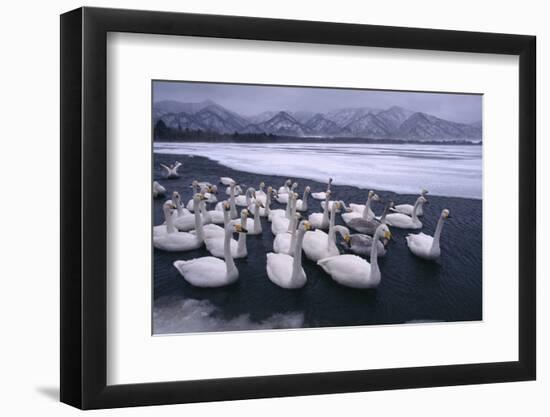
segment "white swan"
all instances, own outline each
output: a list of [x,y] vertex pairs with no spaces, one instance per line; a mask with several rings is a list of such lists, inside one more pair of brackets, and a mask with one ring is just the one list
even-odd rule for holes
[[[198,184],[198,180],[193,180],[191,186],[190,186],[192,190],[193,196],[196,194],[201,192],[201,190]],[[190,212],[194,212],[195,207],[194,206],[194,198],[191,198],[188,202],[186,206],[186,209]]]
[[239,278],[239,272],[235,264],[231,255],[230,246],[231,237],[234,232],[242,234],[247,232],[239,225],[228,224],[225,228],[224,243],[224,261],[212,256],[198,258],[186,261],[178,260],[173,263],[174,266],[187,282],[194,286],[201,287],[218,287],[228,285],[234,283]]
[[186,251],[200,248],[204,242],[204,237],[202,233],[202,222],[198,212],[194,214],[195,226],[197,233],[193,234],[185,232],[180,232],[175,229],[172,217],[172,211],[175,207],[173,204],[166,202],[163,207],[166,223],[167,232],[159,235],[153,236],[153,246],[158,249],[166,251]]
[[275,197],[278,202],[282,204],[284,204],[288,202],[289,196],[290,194],[294,193],[296,188],[298,187],[298,183],[294,182],[290,188],[291,189],[287,192],[283,193],[278,193],[276,197]]
[[[220,226],[216,224],[203,224],[202,228],[204,239],[208,239],[218,237],[224,238],[225,234],[225,226],[230,223],[229,214],[229,204],[226,202],[224,202],[225,206],[225,211],[221,212],[216,211],[216,213],[223,213],[223,223],[224,227]],[[196,233],[196,231],[194,230],[189,233]],[[201,214],[202,212],[202,206],[201,208]],[[212,211],[209,212],[211,215]]]
[[175,164],[172,164],[169,166],[166,165],[161,163],[160,166],[166,171],[165,173],[165,177],[168,178],[178,178],[179,176],[178,172],[178,168],[183,165],[178,161],[176,161]]
[[212,203],[217,203],[218,200],[216,195],[218,191],[217,186],[215,185],[210,185],[209,187],[208,185],[206,192],[205,191],[206,202],[209,203],[214,204]]
[[336,244],[335,236],[336,232],[340,233],[345,241],[349,240],[349,231],[346,227],[338,225],[338,226],[335,225],[336,209],[340,207],[337,201],[336,204],[333,204],[330,212],[330,224],[328,234],[321,230],[317,229],[306,233],[304,239],[303,246],[303,250],[306,256],[309,260],[316,261],[327,257],[339,255],[340,253]]
[[299,211],[304,212],[308,210],[308,197],[311,191],[311,190],[310,186],[306,186],[304,190],[303,196],[302,199],[298,199],[296,202],[296,210]]
[[302,221],[298,229],[294,251],[294,256],[281,253],[275,253],[271,252],[266,255],[267,257],[266,269],[268,277],[273,283],[283,288],[290,289],[295,289],[303,287],[307,283],[307,278],[305,272],[302,267],[302,245],[305,232],[312,227],[307,221]]
[[199,203],[200,211],[204,224],[208,224],[213,223],[217,225],[225,224],[225,214],[223,211],[215,210],[207,210],[206,207],[205,200],[203,200]]
[[[235,220],[238,216],[235,200],[236,195],[234,191],[237,186],[239,186],[234,182],[229,186],[230,190],[230,194],[229,192],[230,197],[229,201],[230,209],[230,218]],[[224,210],[223,206],[224,206],[222,202],[220,202],[215,206],[215,210],[222,211]]]
[[407,229],[421,229],[423,225],[421,221],[417,218],[417,208],[423,204],[424,204],[428,201],[424,197],[420,196],[416,201],[413,210],[412,218],[406,215],[401,213],[391,213],[386,216],[386,223],[393,227]]
[[256,197],[254,197],[262,203],[262,204],[266,205],[267,201],[267,195],[265,191],[264,190],[265,184],[263,181],[259,184],[259,188],[257,192],[256,190]]
[[326,193],[330,191],[331,190],[331,186],[333,179],[331,178],[329,178],[326,192],[319,192],[313,193],[311,194],[312,198],[316,199],[317,200],[326,200]]
[[250,206],[252,204],[256,197],[255,189],[251,187],[249,187],[246,191],[245,195],[239,195],[235,197],[235,203],[237,206],[246,207]]
[[[224,258],[224,241],[225,237],[216,236],[216,237],[205,239],[206,249],[214,256],[220,258]],[[246,238],[246,234],[240,234],[238,241],[231,239],[229,245],[230,243],[231,256],[234,258],[243,258],[247,256]],[[240,227],[247,231],[246,227],[248,212],[245,208],[241,213],[241,218]]]
[[[262,233],[262,228],[260,219],[261,215],[254,215],[254,219],[247,218],[247,220],[245,227],[247,230],[249,235],[258,235]],[[254,203],[257,213],[264,206],[260,201],[256,200]],[[237,219],[232,221],[233,224],[238,224],[239,220]],[[247,216],[248,217],[249,212],[250,211],[246,210]]]
[[277,192],[277,194],[286,194],[290,192],[290,186],[292,182],[290,179],[287,179],[284,184],[284,185],[279,188]]
[[337,282],[342,285],[354,288],[374,288],[379,285],[381,278],[381,273],[378,264],[378,242],[380,238],[391,239],[391,234],[386,224],[381,224],[376,231],[374,237],[374,243],[371,250],[370,263],[358,256],[348,254],[335,256],[322,259],[316,263]]
[[220,177],[220,183],[226,186],[228,186],[232,184],[232,183],[236,183],[236,181],[229,177]]
[[[344,202],[345,201],[339,200],[338,203],[340,203],[340,208],[336,210],[336,213],[340,213],[344,210],[348,211],[351,210],[347,208]],[[335,201],[331,200],[328,204],[328,209],[330,210],[332,206]],[[321,206],[324,210],[327,202],[323,201],[321,202]]]
[[[197,217],[205,224],[209,222],[209,218],[204,218],[200,213],[200,208],[193,213],[185,214],[180,217],[175,218],[173,222],[174,226],[180,231],[189,231],[196,228],[195,224],[195,220]],[[194,203],[196,207],[200,207],[200,202],[206,198],[200,193],[194,195]]]
[[176,211],[173,211],[172,217],[175,220],[180,217],[185,215],[189,215],[190,214],[189,210],[188,210],[182,206],[181,199],[181,195],[176,191],[172,192],[172,196],[171,200],[166,200],[171,203],[176,207]]
[[258,191],[256,194],[256,202],[262,202],[263,208],[261,205],[257,212],[256,209],[256,204],[251,204],[248,208],[249,212],[255,215],[258,211],[261,217],[269,217],[271,210],[271,200],[273,195],[273,191],[271,186],[267,188],[266,198],[264,203],[258,196]]
[[282,216],[278,215],[274,216],[272,211],[271,232],[275,235],[286,232],[288,230],[291,217],[295,215],[296,211],[295,207],[295,203],[297,196],[295,193],[291,193],[287,206],[287,208],[290,208],[289,216]]
[[286,208],[284,209],[270,209],[268,216],[268,221],[272,222],[274,218],[279,217],[285,217],[290,220],[292,209],[292,205],[291,203],[292,199],[289,199],[286,204]]
[[154,181],[152,187],[153,198],[156,198],[164,196],[166,192],[166,188],[156,181]]
[[239,186],[241,185],[236,184],[232,191],[232,188],[230,184],[226,189],[226,194],[230,196],[237,196],[241,194],[242,194],[242,188]]
[[294,253],[295,244],[296,240],[296,230],[298,221],[302,216],[298,213],[291,218],[287,232],[277,234],[273,242],[273,251],[276,253],[284,253],[292,256]]
[[412,253],[417,256],[429,260],[433,260],[438,259],[441,253],[440,246],[440,240],[441,232],[443,227],[444,221],[450,217],[450,213],[448,209],[444,209],[441,214],[436,227],[435,232],[433,237],[423,233],[415,234],[409,234],[406,238],[407,245]]
[[350,203],[349,208],[353,211],[346,213],[345,218],[343,214],[342,216],[345,222],[346,218],[350,219],[354,217],[362,217],[366,219],[370,219],[376,216],[371,207],[372,201],[380,201],[380,197],[372,191],[369,191],[367,200],[366,204],[360,204]]
[[[316,228],[323,229],[327,229],[329,226],[329,211],[325,208],[322,213],[313,213],[309,215],[308,219],[312,226]],[[325,194],[325,200],[326,204],[325,207],[328,207],[328,202],[332,193],[328,190]]]
[[[401,204],[393,207],[392,211],[398,213],[402,213],[407,215],[412,216],[414,205],[410,204]],[[417,209],[417,216],[423,216],[423,206],[419,206]],[[421,192],[421,196],[425,198],[428,193],[429,192],[425,189],[424,188]]]

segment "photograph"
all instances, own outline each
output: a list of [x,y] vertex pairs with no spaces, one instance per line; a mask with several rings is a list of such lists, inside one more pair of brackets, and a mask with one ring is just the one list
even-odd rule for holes
[[483,94],[473,92],[414,91],[292,85],[243,84],[189,80],[151,80],[152,185],[152,335],[174,335],[187,333],[327,328],[331,327],[466,322],[483,321],[482,243],[483,231]]

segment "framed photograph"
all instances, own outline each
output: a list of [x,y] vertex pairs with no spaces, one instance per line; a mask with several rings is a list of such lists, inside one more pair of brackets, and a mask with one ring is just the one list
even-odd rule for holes
[[535,38],[530,36],[128,10],[81,8],[61,15],[61,241],[61,401],[85,409],[531,380],[536,376],[535,257],[536,240],[535,137]]

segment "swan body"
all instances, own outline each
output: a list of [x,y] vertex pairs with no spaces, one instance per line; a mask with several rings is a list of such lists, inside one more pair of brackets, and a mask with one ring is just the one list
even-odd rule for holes
[[255,194],[256,194],[255,199],[260,201],[263,205],[266,205],[267,201],[267,193],[263,190],[265,186],[265,184],[266,183],[262,182],[259,185],[259,187],[258,192],[257,190]]
[[329,191],[330,193],[331,186],[333,179],[331,178],[329,178],[326,192],[316,192],[311,194],[312,198],[316,199],[317,200],[326,200],[326,196]]
[[386,206],[383,213],[379,218],[375,217],[370,218],[366,220],[362,215],[358,217],[354,217],[346,221],[347,226],[356,231],[364,234],[373,235],[380,224],[386,223],[386,219],[388,214],[388,210],[393,206],[393,202],[390,201]]
[[229,186],[233,183],[237,183],[232,178],[228,177],[220,177],[220,183],[226,186]]
[[265,198],[265,202],[263,202],[259,195],[259,192],[256,193],[256,202],[263,203],[258,209],[256,205],[257,204],[253,204],[248,207],[248,209],[255,217],[258,212],[260,217],[269,217],[271,210],[271,200],[273,193],[272,187],[268,187],[267,192]]
[[156,198],[164,196],[166,192],[166,188],[156,181],[154,181],[152,187],[153,198]]
[[406,214],[398,213],[391,213],[386,216],[386,220],[387,224],[393,227],[407,229],[421,229],[423,225],[421,221],[417,218],[417,208],[428,201],[424,197],[420,196],[416,201],[413,211],[412,217],[407,216]]
[[[290,219],[292,215],[293,207],[292,203],[293,199],[289,199],[286,204],[286,208],[284,210],[282,209],[278,209],[270,210],[269,214],[268,215],[268,221],[273,222],[276,217],[285,217],[288,219]],[[295,197],[294,194],[293,192],[293,197]]]
[[165,177],[168,178],[178,178],[179,176],[178,172],[178,168],[183,165],[178,161],[176,161],[175,164],[170,164],[172,165],[168,166],[164,164],[160,164],[160,165],[165,171]]
[[[214,256],[220,258],[224,258],[225,242],[225,237],[216,236],[214,237],[205,239],[205,245],[207,250]],[[240,234],[238,241],[230,238],[229,244],[232,258],[243,258],[248,255],[246,245],[246,234]],[[231,222],[232,226],[239,226],[241,229],[249,231],[246,228],[248,212],[245,208],[241,213],[240,224],[236,225]]]
[[203,225],[211,222],[211,218],[208,217],[208,215],[201,215],[200,210],[201,202],[205,199],[204,195],[200,194],[195,194],[194,201],[194,206],[199,208],[199,210],[195,210],[194,213],[186,214],[174,219],[173,223],[176,228],[180,231],[190,231],[197,228],[195,219],[198,217]]
[[[184,232],[180,232],[176,230],[172,216],[172,210],[176,207],[171,203],[166,202],[163,207],[163,209],[166,221],[166,233],[153,235],[153,246],[158,249],[166,251],[186,251],[200,248],[204,242],[204,236],[202,232],[202,221],[198,212],[194,214],[195,228],[198,232],[195,234]],[[197,195],[197,200],[201,195]]]
[[[349,236],[349,240],[345,241],[345,247],[350,251],[358,255],[366,256],[370,256],[371,251],[374,240],[373,237],[365,234],[352,234]],[[377,257],[383,257],[386,253],[386,249],[383,243],[379,240],[377,243]]]
[[302,258],[301,254],[303,241],[305,232],[311,228],[308,222],[302,221],[298,229],[294,251],[294,256],[282,253],[275,253],[271,252],[267,254],[266,271],[270,281],[282,288],[289,289],[296,289],[301,288],[307,283],[307,277],[302,267]]
[[284,184],[284,185],[279,188],[277,192],[277,194],[288,194],[290,191],[291,180],[289,179],[287,179]]
[[[247,218],[245,226],[244,226],[247,230],[249,235],[258,235],[262,233],[262,228],[260,219],[260,215],[255,215],[253,219]],[[258,201],[256,201],[255,204],[258,212],[263,205]],[[236,224],[240,221],[238,219],[231,222]],[[248,218],[249,211],[245,209],[246,214]]]
[[341,215],[343,219],[347,224],[351,219],[358,218],[362,218],[368,220],[374,218],[375,214],[371,208],[372,201],[380,201],[379,196],[372,191],[369,191],[367,201],[364,205],[351,203],[349,205],[350,211]]
[[374,243],[371,250],[370,264],[364,259],[356,255],[347,254],[334,256],[322,259],[316,263],[337,282],[342,285],[354,288],[374,288],[378,286],[381,280],[381,273],[378,265],[377,244],[380,238],[391,239],[391,234],[386,224],[381,224],[376,231],[374,237]]
[[275,197],[278,202],[282,204],[286,204],[287,203],[289,199],[289,195],[293,194],[298,186],[297,182],[293,183],[289,190],[283,193],[279,192],[276,197]]
[[285,233],[289,228],[290,223],[290,219],[296,214],[295,203],[296,199],[296,195],[294,193],[290,193],[290,198],[287,205],[287,209],[289,212],[288,218],[285,211],[285,215],[281,216],[282,215],[275,215],[271,214],[272,219],[271,222],[271,230],[274,235],[281,233]]
[[[327,208],[325,208],[322,213],[313,213],[309,215],[308,219],[312,226],[317,229],[327,229],[329,226],[329,212]],[[325,202],[327,203],[324,207],[328,207],[328,202],[330,198],[331,193],[329,190],[326,194]]]
[[445,209],[442,212],[437,224],[435,232],[433,237],[423,233],[415,234],[409,234],[406,238],[407,246],[414,255],[429,260],[434,260],[440,257],[441,252],[440,247],[440,238],[443,225],[445,220],[450,217],[449,210]]
[[228,224],[225,228],[224,243],[224,261],[213,256],[209,256],[193,259],[188,261],[178,260],[173,263],[174,266],[187,282],[194,286],[201,287],[220,287],[234,283],[239,278],[239,272],[232,258],[229,246],[233,232],[246,233],[239,225]]
[[228,186],[226,189],[226,194],[230,196],[232,195],[237,196],[241,194],[242,194],[242,188],[238,185],[236,185],[233,190],[231,190],[231,186]]
[[[344,211],[346,208],[345,203],[342,201],[338,201],[339,204],[340,202],[340,209],[339,207],[336,211],[336,213],[341,213],[343,209]],[[332,200],[328,202],[328,210],[331,210],[332,205],[336,202]],[[326,206],[326,202],[324,201],[321,202],[321,206],[324,210]]]
[[296,237],[296,228],[297,222],[301,216],[297,214],[292,217],[290,224],[287,232],[277,234],[273,242],[273,251],[276,253],[283,253],[293,256],[294,252]]
[[333,204],[330,213],[330,222],[328,234],[319,229],[312,231],[306,233],[304,238],[303,247],[303,251],[308,259],[316,262],[321,259],[332,256],[339,255],[340,253],[336,244],[335,233],[338,232],[343,236],[345,240],[349,238],[349,230],[342,226],[335,226],[336,209],[340,207],[338,202],[337,204]]

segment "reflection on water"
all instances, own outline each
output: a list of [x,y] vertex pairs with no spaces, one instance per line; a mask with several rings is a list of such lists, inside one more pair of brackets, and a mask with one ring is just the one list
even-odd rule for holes
[[450,196],[481,199],[482,195],[482,147],[469,145],[365,144],[286,143],[281,144],[191,143],[157,143],[153,146],[156,153],[204,156],[237,170],[270,175],[282,175],[305,178],[323,182],[330,176],[334,178],[334,184],[355,186],[364,189],[388,190],[400,193],[418,193],[421,188],[427,188],[432,195]]

